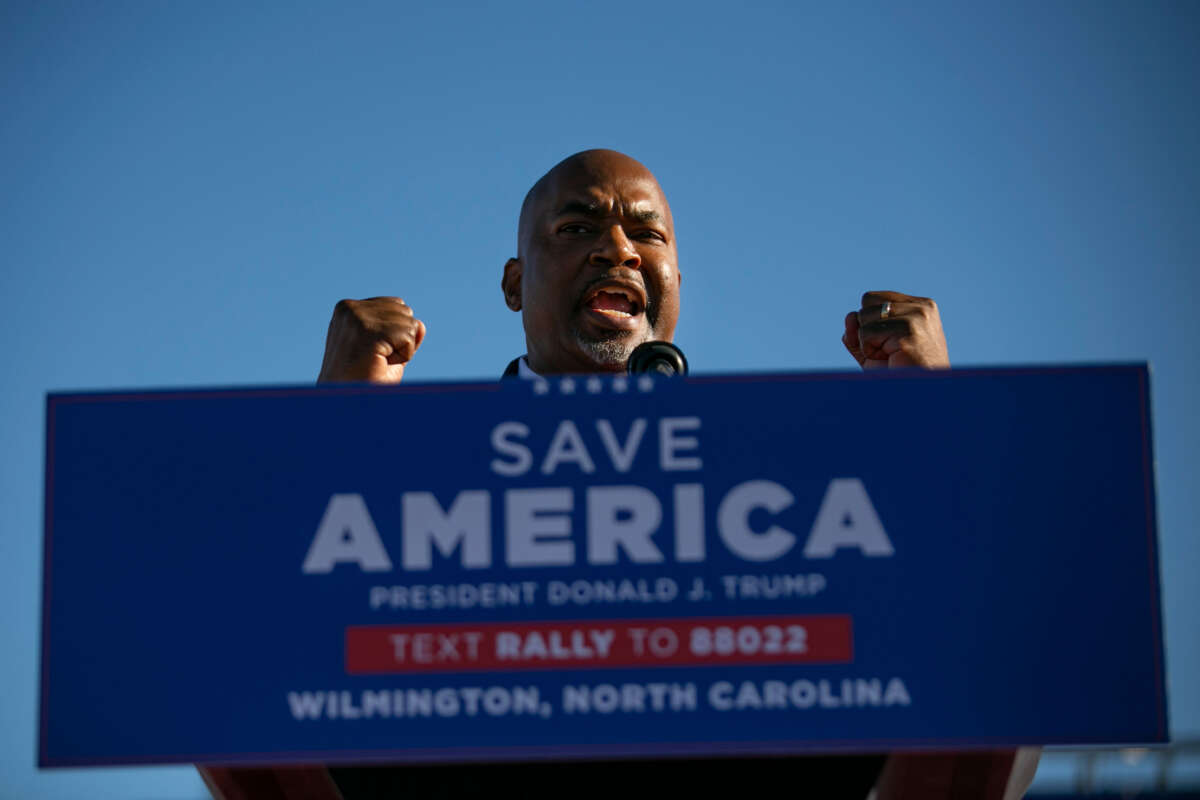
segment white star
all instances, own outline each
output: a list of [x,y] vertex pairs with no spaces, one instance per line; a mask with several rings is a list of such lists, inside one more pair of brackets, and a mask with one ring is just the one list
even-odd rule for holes
[[546,394],[549,390],[549,386],[547,382],[543,380],[539,380],[534,382],[533,389],[536,394]]
[[613,379],[612,384],[612,390],[616,393],[624,393],[628,387],[627,379],[623,376],[618,376]]
[[567,377],[562,379],[560,383],[560,391],[564,394],[573,394],[575,390],[575,381],[571,378]]
[[595,394],[602,391],[603,385],[601,381],[598,377],[592,376],[586,381],[586,389],[588,393]]
[[643,392],[650,392],[654,387],[654,380],[648,375],[641,375],[638,380],[638,389]]

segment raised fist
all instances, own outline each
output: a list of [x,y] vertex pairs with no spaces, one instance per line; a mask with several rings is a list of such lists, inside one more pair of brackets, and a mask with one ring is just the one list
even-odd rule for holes
[[847,314],[844,321],[845,331],[842,337],[843,344],[864,369],[904,367],[944,368],[950,367],[946,342],[936,304],[933,300],[889,291],[866,292],[862,297],[862,307]]
[[376,297],[363,300],[341,300],[335,307],[328,330],[324,358],[317,383],[362,381],[376,383],[400,383],[406,365],[420,346],[426,331],[424,324],[414,317],[412,310],[403,300],[393,297]]

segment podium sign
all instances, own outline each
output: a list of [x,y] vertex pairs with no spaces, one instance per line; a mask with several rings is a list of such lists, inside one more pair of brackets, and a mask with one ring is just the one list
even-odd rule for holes
[[675,379],[587,377],[493,383],[53,395],[48,397],[40,765],[506,760],[1166,741],[1166,725],[1146,370],[1142,365],[853,374],[796,374]]

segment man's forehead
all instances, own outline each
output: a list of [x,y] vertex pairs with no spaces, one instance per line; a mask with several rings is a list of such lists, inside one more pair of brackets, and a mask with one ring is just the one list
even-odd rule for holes
[[666,201],[660,187],[652,175],[647,172],[638,172],[598,174],[589,170],[564,170],[557,175],[553,175],[539,198],[538,207],[539,216],[543,214],[557,214],[563,208],[580,204],[592,206],[606,211],[653,210],[666,215]]
[[648,185],[624,185],[620,187],[607,187],[594,184],[585,186],[570,186],[552,197],[548,197],[540,209],[541,213],[557,216],[571,213],[614,214],[628,215],[644,218],[651,217],[666,218],[665,203],[656,184]]
[[534,222],[557,214],[571,204],[595,206],[599,210],[633,213],[643,218],[652,213],[666,225],[672,226],[671,213],[664,194],[653,174],[641,163],[619,152],[608,150],[591,150],[573,155],[559,163],[538,181],[527,195],[521,211],[519,244],[524,241],[524,234]]

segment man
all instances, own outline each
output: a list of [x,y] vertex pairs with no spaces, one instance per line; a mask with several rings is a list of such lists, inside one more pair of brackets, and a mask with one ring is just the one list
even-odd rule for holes
[[[680,273],[671,211],[659,184],[647,168],[628,156],[609,150],[590,150],[566,158],[538,181],[525,198],[519,220],[517,257],[507,260],[501,282],[507,307],[522,314],[526,344],[525,367],[537,374],[623,371],[631,349],[646,340],[672,340],[679,313]],[[405,302],[391,296],[343,301],[337,304],[330,326],[319,381],[399,382],[424,338],[426,328]],[[863,295],[861,308],[846,315],[842,342],[863,368],[910,366],[938,368],[950,366],[936,304],[932,300],[877,290]]]
[[[623,372],[631,350],[644,341],[672,339],[680,311],[680,273],[671,211],[660,186],[645,165],[612,150],[590,150],[568,157],[543,176],[527,194],[520,213],[517,256],[505,262],[501,284],[506,305],[522,315],[527,353],[511,363],[505,375]],[[709,792],[744,790],[751,779],[757,784],[781,782],[802,796],[864,798],[885,767],[882,755],[815,758],[616,762],[554,765],[416,769],[336,769],[331,772],[348,799],[406,790],[491,788],[498,782],[513,786],[569,784],[594,790],[626,786],[639,795],[657,791],[677,793],[689,786]],[[426,328],[405,302],[392,296],[338,302],[331,321],[319,381],[399,382],[425,337]],[[845,315],[842,342],[862,368],[950,367],[936,303],[931,300],[884,290],[864,293],[861,307]],[[878,788],[878,797],[1016,797],[1022,789],[1011,785],[1012,752],[890,758]]]

